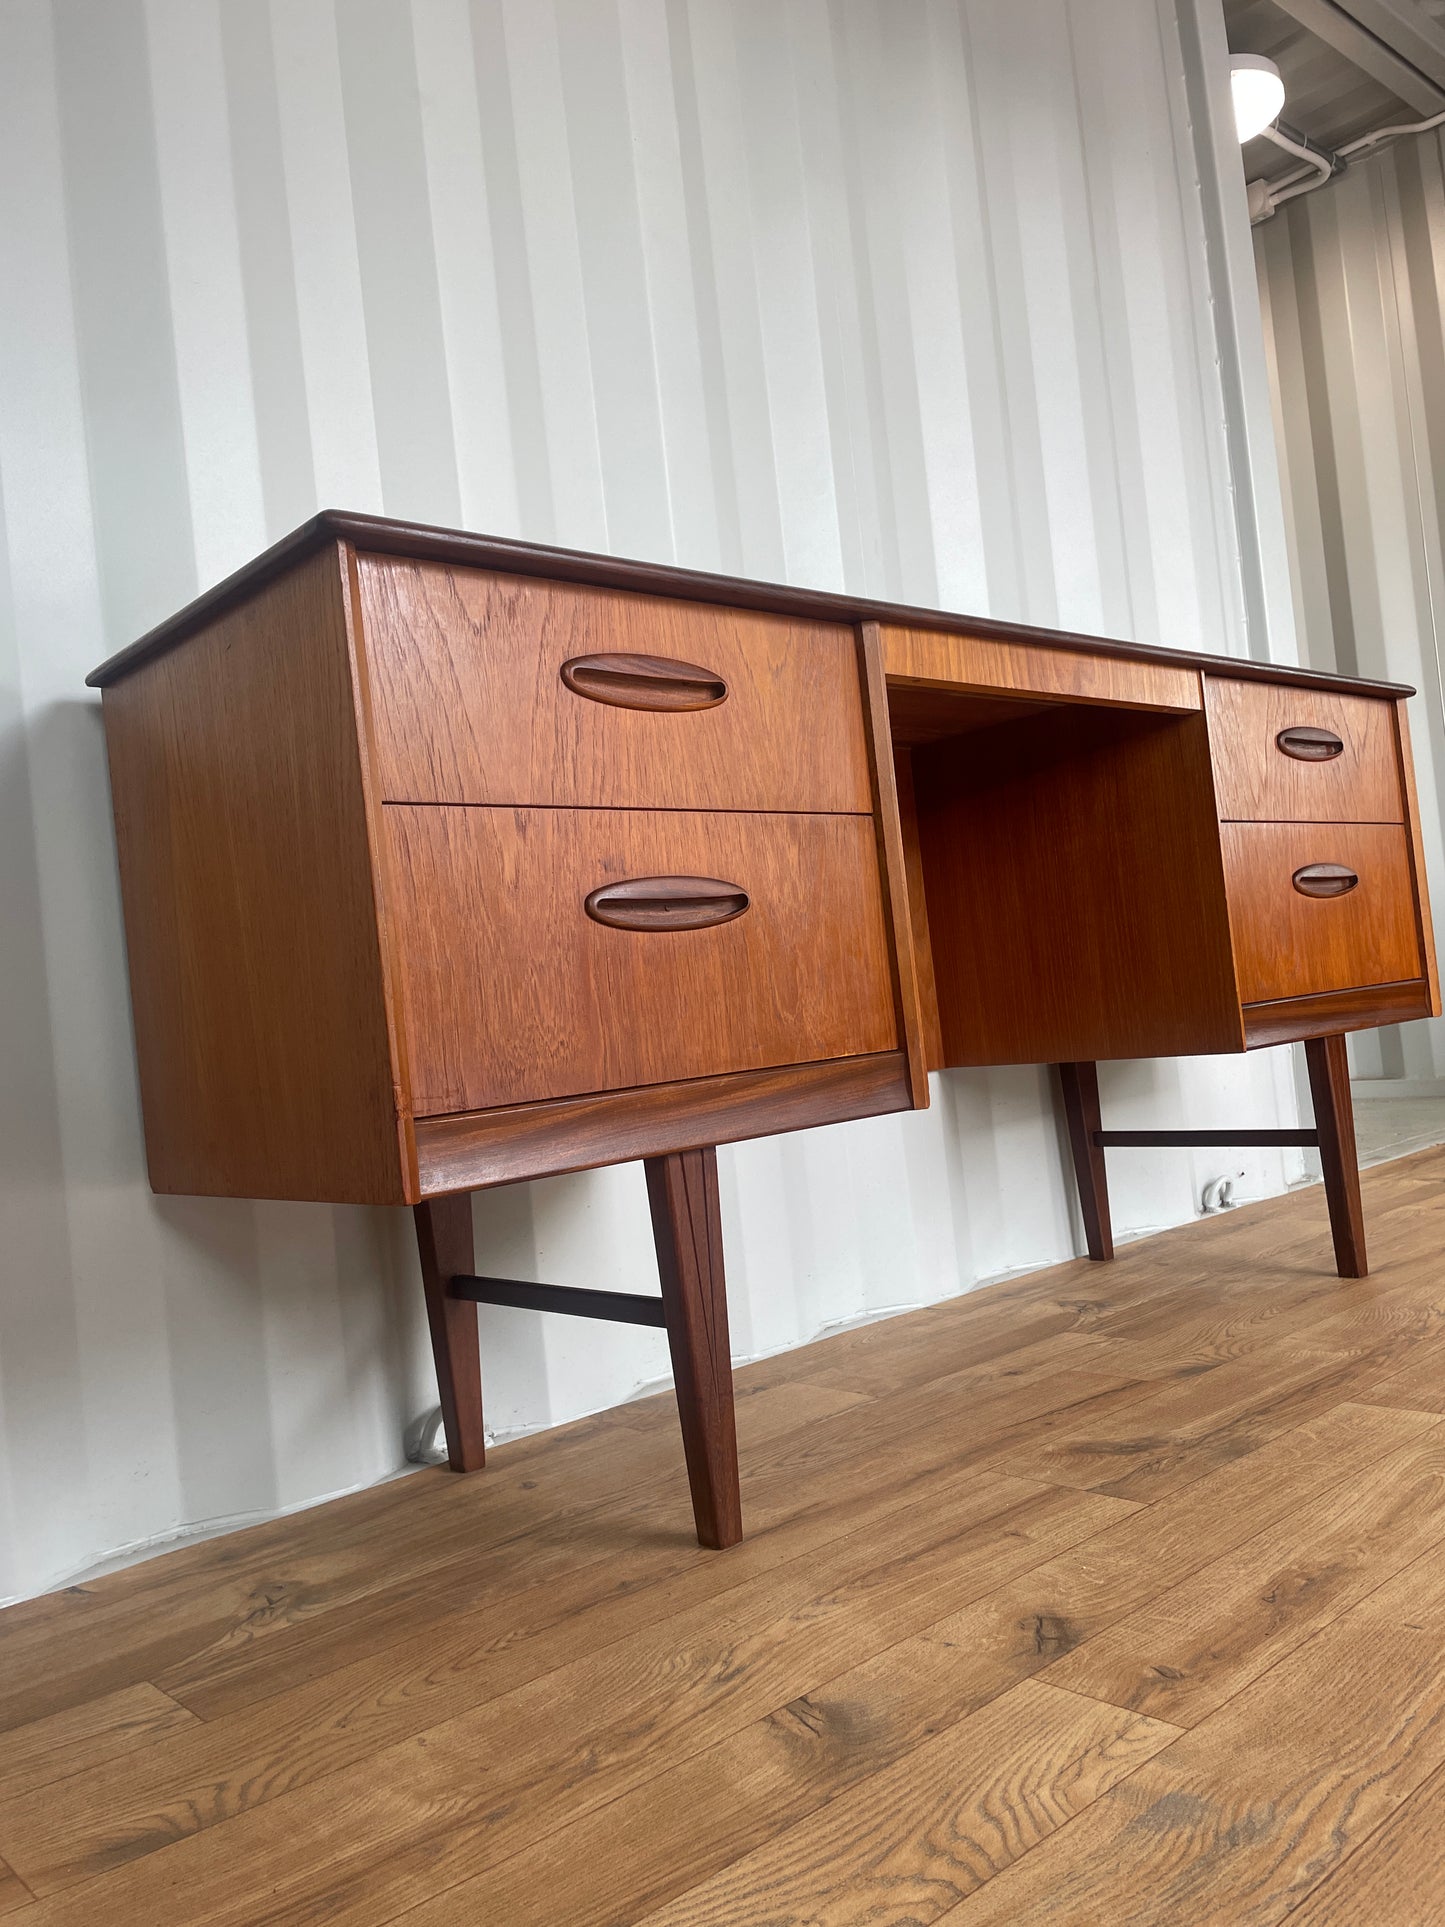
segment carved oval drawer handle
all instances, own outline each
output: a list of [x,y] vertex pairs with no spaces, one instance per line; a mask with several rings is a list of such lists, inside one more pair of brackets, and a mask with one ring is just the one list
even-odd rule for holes
[[750,897],[737,885],[715,879],[674,876],[656,876],[606,885],[592,891],[583,902],[586,914],[596,922],[612,927],[637,931],[681,931],[703,929],[733,920],[749,909]]
[[1324,862],[1303,866],[1293,874],[1292,883],[1295,890],[1306,896],[1314,898],[1334,898],[1342,896],[1356,888],[1359,882],[1358,874],[1345,866],[1335,863]]
[[611,706],[658,711],[685,711],[711,708],[723,702],[729,693],[726,680],[705,668],[675,659],[636,654],[612,653],[573,658],[561,665],[562,682],[577,695]]
[[1295,725],[1281,730],[1276,737],[1277,746],[1283,753],[1299,760],[1314,761],[1332,760],[1343,752],[1344,743],[1341,737],[1328,729],[1313,726]]

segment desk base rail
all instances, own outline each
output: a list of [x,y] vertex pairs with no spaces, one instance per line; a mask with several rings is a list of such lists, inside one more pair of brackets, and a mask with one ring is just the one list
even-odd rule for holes
[[1090,1061],[1057,1064],[1089,1258],[1101,1262],[1114,1258],[1114,1247],[1104,1150],[1133,1147],[1299,1147],[1319,1149],[1337,1270],[1342,1278],[1362,1278],[1368,1273],[1353,1112],[1344,1033],[1304,1040],[1315,1119],[1314,1128],[1175,1131],[1108,1131],[1102,1128],[1097,1065]]

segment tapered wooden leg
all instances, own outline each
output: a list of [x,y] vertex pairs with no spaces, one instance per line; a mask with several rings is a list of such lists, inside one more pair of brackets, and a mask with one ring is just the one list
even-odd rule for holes
[[1337,1268],[1340,1277],[1357,1278],[1366,1276],[1368,1271],[1352,1102],[1345,1035],[1336,1034],[1304,1042]]
[[741,1510],[717,1172],[715,1149],[710,1147],[646,1159],[646,1177],[686,1461],[699,1543],[718,1550],[736,1544],[742,1537]]
[[1094,1134],[1102,1128],[1096,1063],[1092,1061],[1060,1063],[1058,1067],[1089,1258],[1098,1261],[1112,1260],[1114,1252],[1105,1160],[1102,1148],[1094,1142]]
[[429,1326],[451,1468],[465,1473],[481,1468],[485,1459],[479,1339],[476,1304],[447,1296],[448,1281],[455,1276],[469,1276],[475,1272],[473,1222],[469,1192],[422,1202],[414,1211]]

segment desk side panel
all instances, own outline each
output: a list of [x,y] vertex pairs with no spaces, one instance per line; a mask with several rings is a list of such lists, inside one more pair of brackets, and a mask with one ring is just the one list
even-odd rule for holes
[[1428,1007],[1423,1015],[1438,1016],[1442,1013],[1434,933],[1425,864],[1419,805],[1408,716],[1408,699],[1400,699],[1395,703],[1396,745],[1407,826],[1418,932],[1425,971]]
[[150,1179],[157,1192],[341,1202],[405,1202],[409,1189],[386,1013],[344,608],[342,560],[333,546],[304,561],[170,651],[105,689],[104,706]]

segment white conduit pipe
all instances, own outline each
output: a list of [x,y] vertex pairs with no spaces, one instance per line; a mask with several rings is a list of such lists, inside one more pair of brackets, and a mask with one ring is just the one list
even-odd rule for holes
[[1287,185],[1269,190],[1270,213],[1285,201],[1318,188],[1334,177],[1337,167],[1336,161],[1331,157],[1315,151],[1285,134],[1275,125],[1264,128],[1261,137],[1308,164],[1313,173],[1301,179],[1299,185]]
[[1297,142],[1274,126],[1264,129],[1261,137],[1308,163],[1308,170],[1291,174],[1273,188],[1260,181],[1249,182],[1251,225],[1257,225],[1269,218],[1286,201],[1314,191],[1334,177],[1342,163],[1380,143],[1402,137],[1422,134],[1445,124],[1445,110],[1436,115],[1415,123],[1395,124],[1373,130],[1342,146],[1330,156]]

